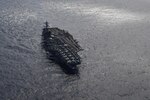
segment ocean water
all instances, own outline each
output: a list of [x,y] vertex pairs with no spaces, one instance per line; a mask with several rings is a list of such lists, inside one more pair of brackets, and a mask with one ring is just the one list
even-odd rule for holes
[[[41,0],[0,0],[0,100],[149,100],[150,98],[150,46],[150,1],[148,0],[90,0]],[[84,51],[80,52],[82,59],[82,64],[78,66],[79,68],[79,75],[66,75],[59,66],[47,59],[45,51],[41,47],[42,38],[41,40],[42,29],[45,21],[48,21],[51,27],[58,27],[68,31],[78,40]]]

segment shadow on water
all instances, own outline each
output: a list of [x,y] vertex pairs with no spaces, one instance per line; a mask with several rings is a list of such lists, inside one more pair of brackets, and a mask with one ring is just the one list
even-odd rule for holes
[[42,44],[41,42],[42,49],[44,49],[46,53],[46,57],[50,62],[48,63],[54,63],[60,66],[60,67],[65,74],[70,75],[77,75],[78,77],[79,73],[79,70],[77,66],[73,67],[72,66],[70,67],[62,63],[61,62],[58,57],[57,57],[52,54],[53,53],[49,51],[49,46],[45,43],[46,39],[43,37],[45,37],[42,31],[42,37],[41,35],[42,39]]

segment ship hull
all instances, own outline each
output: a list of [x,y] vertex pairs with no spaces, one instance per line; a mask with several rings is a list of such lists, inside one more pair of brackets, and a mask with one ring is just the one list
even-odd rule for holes
[[44,27],[42,36],[43,41],[42,45],[46,52],[49,59],[53,61],[57,64],[60,65],[64,72],[68,74],[76,74],[78,73],[78,69],[77,64],[78,66],[81,62],[80,57],[78,54],[78,53],[81,49],[81,48],[78,44],[76,40],[74,40],[72,35],[71,35],[67,32],[63,30],[61,30],[57,28],[45,28]]

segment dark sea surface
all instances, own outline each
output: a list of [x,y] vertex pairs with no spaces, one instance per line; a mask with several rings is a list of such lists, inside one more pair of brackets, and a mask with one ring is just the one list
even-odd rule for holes
[[[75,0],[0,0],[0,100],[150,100],[150,0]],[[78,40],[84,51],[80,52],[82,59],[82,64],[78,66],[79,68],[79,75],[66,75],[59,66],[47,59],[45,51],[42,49],[41,44],[42,40],[41,37],[43,24],[47,20],[50,24],[50,26],[67,30]]]

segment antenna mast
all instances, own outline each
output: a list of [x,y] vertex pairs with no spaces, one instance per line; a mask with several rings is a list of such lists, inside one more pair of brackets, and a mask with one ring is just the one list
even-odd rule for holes
[[45,25],[45,27],[48,28],[49,26],[49,24],[46,20]]

